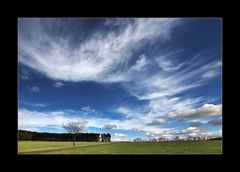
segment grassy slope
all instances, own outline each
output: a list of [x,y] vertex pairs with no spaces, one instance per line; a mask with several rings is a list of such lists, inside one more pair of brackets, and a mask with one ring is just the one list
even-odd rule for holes
[[147,153],[154,154],[212,154],[222,154],[222,141],[215,141],[193,142],[150,142],[152,143],[146,142],[113,142],[109,143],[93,142],[76,142],[76,148],[71,149],[73,143],[69,142],[43,142],[33,141],[35,142],[27,141],[20,141],[18,147],[19,145],[19,153],[29,151],[42,150],[46,150],[58,148],[64,148],[60,150],[48,152],[42,152],[40,153],[57,154],[149,154]]
[[[73,147],[73,143],[71,142],[64,142],[42,141],[19,141],[18,144],[18,151],[21,152],[35,151],[46,150],[62,148],[71,148]],[[103,144],[105,143],[91,142],[76,142],[76,147],[80,146],[84,146],[95,145]]]

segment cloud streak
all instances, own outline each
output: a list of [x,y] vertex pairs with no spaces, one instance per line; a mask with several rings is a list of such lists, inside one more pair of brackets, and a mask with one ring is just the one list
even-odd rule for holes
[[159,118],[157,119],[155,119],[150,123],[147,125],[154,125],[152,126],[158,125],[162,125],[167,123],[167,121],[163,119]]
[[20,101],[20,103],[21,103],[35,107],[38,107],[43,108],[49,106],[47,104],[43,103],[32,103],[24,101]]
[[40,92],[40,88],[36,86],[31,87],[29,89],[33,92],[37,93]]
[[103,128],[108,129],[118,128],[116,127],[118,126],[111,124],[107,124],[103,126]]
[[179,119],[179,120],[184,119],[198,118],[211,116],[220,115],[222,114],[222,106],[221,104],[217,105],[211,104],[205,104],[201,107],[196,109],[189,109],[179,112],[171,112],[167,115],[169,115],[169,117]]
[[[28,36],[23,37],[20,33],[19,38],[21,44],[19,44],[19,62],[26,65],[55,80],[57,79],[65,81],[74,81],[91,80],[101,82],[112,82],[124,80],[128,80],[124,75],[125,71],[120,72],[117,68],[125,63],[125,61],[132,58],[132,49],[139,47],[143,44],[142,40],[154,41],[156,39],[165,40],[169,39],[171,30],[174,27],[180,22],[178,19],[139,19],[133,20],[132,24],[126,24],[124,20],[119,22],[124,26],[125,26],[123,31],[118,35],[111,32],[105,35],[97,32],[92,37],[92,38],[75,46],[74,48],[69,46],[69,38],[65,36],[65,39],[56,39],[47,34],[45,28],[46,26],[39,21],[34,23],[37,30],[32,28],[31,19],[25,19],[21,22],[29,27]],[[143,62],[139,61],[138,65],[142,65]],[[49,48],[43,47],[47,44]]]
[[202,76],[204,79],[209,79],[217,76],[221,74],[220,70],[222,66],[222,62],[221,61],[217,61],[219,62],[211,63],[204,68],[208,68],[209,70],[205,72]]
[[217,120],[212,120],[207,123],[210,124],[214,126],[222,125],[222,119],[215,119]]
[[84,114],[90,114],[95,112],[95,109],[94,109],[89,106],[84,106],[86,107],[82,107],[81,110]]
[[64,83],[60,82],[56,82],[55,84],[54,82],[54,87],[59,88],[63,87],[64,85]]

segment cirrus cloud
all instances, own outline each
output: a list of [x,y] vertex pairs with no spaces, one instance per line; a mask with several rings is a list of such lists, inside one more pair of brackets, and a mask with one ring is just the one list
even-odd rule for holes
[[[37,71],[54,80],[71,81],[81,81],[85,80],[101,82],[115,82],[129,80],[125,75],[126,71],[117,69],[131,59],[133,54],[132,49],[139,49],[144,43],[143,39],[150,42],[157,39],[160,40],[165,41],[170,38],[171,30],[179,24],[181,20],[172,18],[174,19],[132,19],[130,24],[124,20],[119,20],[119,23],[124,26],[121,33],[117,34],[111,32],[107,34],[98,32],[94,33],[91,38],[72,47],[70,45],[70,37],[58,38],[54,37],[48,34],[46,28],[60,29],[56,26],[47,21],[43,22],[40,20],[23,19],[19,22],[25,27],[24,30],[28,29],[28,32],[25,32],[26,35],[20,34],[19,37],[21,44],[19,44],[19,62]],[[143,66],[145,62],[143,57],[137,64],[136,69],[138,69]],[[21,26],[19,31],[23,31]]]
[[[94,32],[87,31],[88,38],[84,39],[79,39],[74,43],[70,42],[81,32],[81,26],[78,32],[69,32],[68,28],[74,28],[75,27],[68,23],[66,32],[62,29],[63,25],[59,25],[47,19],[39,20],[25,19],[21,19],[19,28],[19,62],[51,79],[55,82],[54,86],[57,88],[63,87],[66,82],[94,81],[100,84],[106,84],[118,82],[121,86],[124,89],[139,102],[145,102],[142,106],[120,105],[115,106],[117,115],[124,115],[125,118],[116,119],[94,118],[97,113],[95,110],[87,106],[78,111],[70,109],[67,114],[65,108],[63,116],[59,115],[58,118],[64,120],[70,115],[74,120],[78,113],[82,119],[88,117],[89,121],[89,125],[99,128],[111,129],[116,128],[126,130],[130,130],[134,127],[138,131],[144,133],[148,132],[152,134],[154,132],[165,137],[170,137],[174,134],[169,131],[165,132],[159,127],[169,121],[182,120],[195,118],[199,118],[217,115],[221,105],[206,104],[206,100],[205,95],[200,95],[182,94],[188,91],[207,84],[207,80],[221,73],[217,69],[221,66],[221,62],[211,58],[209,54],[205,54],[197,50],[190,54],[184,46],[179,49],[164,49],[161,45],[171,40],[173,31],[182,23],[182,19],[172,19],[156,19],[102,20],[104,24],[99,26]],[[56,122],[52,112],[48,113],[49,119],[45,118],[44,113],[38,113],[32,112],[32,114],[39,114],[41,118],[46,125],[52,125]],[[118,30],[112,29],[106,31],[106,25],[108,28],[113,26],[119,28]],[[38,117],[32,118],[29,113],[28,118],[35,122]],[[35,92],[39,92],[40,88],[35,88]],[[80,114],[92,114],[84,117]],[[196,123],[190,127],[199,127]],[[82,19],[76,21],[81,24]],[[51,33],[51,28],[54,33],[62,33],[56,34]],[[30,124],[31,120],[25,119]],[[158,49],[155,53],[156,44]],[[148,49],[153,45],[153,49]],[[21,123],[23,118],[21,114]]]

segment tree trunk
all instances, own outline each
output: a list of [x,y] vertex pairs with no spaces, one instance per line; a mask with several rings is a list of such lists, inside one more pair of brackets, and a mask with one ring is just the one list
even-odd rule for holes
[[75,146],[75,136],[74,134],[73,146]]

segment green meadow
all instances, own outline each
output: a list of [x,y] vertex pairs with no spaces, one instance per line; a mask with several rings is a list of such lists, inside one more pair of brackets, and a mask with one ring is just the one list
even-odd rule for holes
[[44,141],[18,141],[18,154],[222,154],[222,140],[210,140],[208,141],[189,141],[155,142],[77,142],[75,147],[72,146],[72,142],[66,142]]

